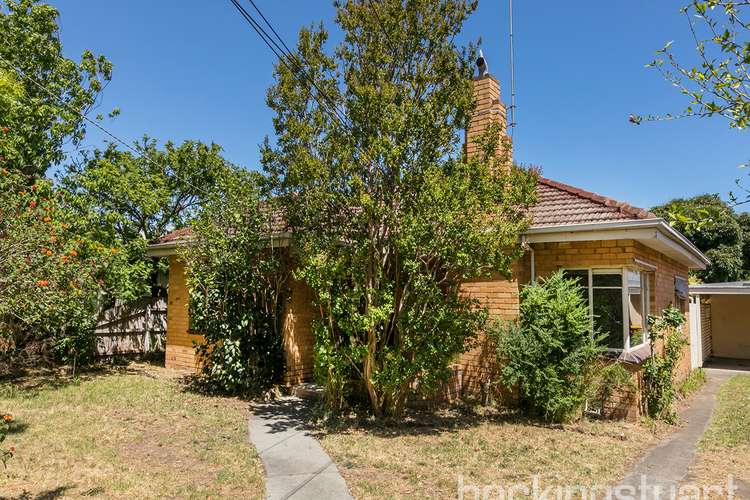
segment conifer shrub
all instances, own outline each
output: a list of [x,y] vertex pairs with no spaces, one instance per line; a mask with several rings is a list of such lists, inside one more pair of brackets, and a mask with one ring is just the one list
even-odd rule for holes
[[565,422],[574,420],[582,415],[590,385],[597,369],[599,356],[603,351],[600,336],[593,335],[588,305],[576,281],[564,277],[561,271],[521,289],[520,297],[520,313],[518,321],[507,324],[499,329],[498,348],[499,360],[502,366],[501,383],[518,394],[520,409],[530,416],[552,422]]

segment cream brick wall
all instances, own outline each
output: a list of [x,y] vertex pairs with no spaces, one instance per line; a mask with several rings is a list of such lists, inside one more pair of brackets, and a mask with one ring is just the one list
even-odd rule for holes
[[313,305],[313,293],[306,284],[298,281],[292,281],[290,285],[290,296],[287,301],[284,314],[283,338],[286,366],[284,380],[287,385],[293,385],[303,382],[312,380],[314,365],[314,340],[312,325],[317,312]]
[[[313,336],[311,326],[313,318],[316,312],[312,304],[312,296],[310,290],[302,283],[294,281],[290,284],[290,294],[285,305],[283,323],[283,338],[286,366],[284,382],[290,385],[313,379]],[[189,315],[188,304],[189,298],[185,280],[184,265],[175,257],[170,257],[166,344],[165,367],[175,369],[197,371],[199,366],[195,350],[195,342],[201,343],[203,339],[200,335],[189,333]]]
[[[519,312],[519,283],[516,277],[507,278],[497,275],[487,279],[470,281],[463,284],[461,288],[462,293],[477,300],[483,307],[487,307],[493,318],[505,321],[511,321],[517,319]],[[481,331],[477,337],[475,345],[471,349],[460,356],[456,364],[460,371],[462,379],[461,383],[463,395],[476,395],[480,393],[487,382],[495,380],[498,375],[498,368],[496,346],[494,340]]]
[[173,256],[169,258],[169,274],[166,341],[165,356],[165,367],[174,369],[196,371],[198,366],[195,354],[194,342],[202,342],[202,337],[189,333],[189,314],[188,309],[189,297],[185,280],[184,265],[177,257]]
[[499,123],[502,140],[498,146],[498,154],[503,153],[502,148],[508,148],[508,158],[512,160],[512,145],[507,134],[507,126],[506,109],[500,98],[500,85],[497,79],[490,75],[473,79],[473,95],[476,107],[468,128],[465,133],[465,148],[467,156],[471,157],[479,152],[476,141],[487,129],[493,123]]
[[[653,276],[654,282],[651,289],[651,307],[650,314],[657,314],[675,302],[674,279],[677,276],[688,279],[688,271],[687,267],[637,241],[627,240],[610,240],[535,244],[536,268],[538,276],[547,276],[560,269],[569,268],[578,268],[637,267],[636,260],[654,267]],[[641,366],[629,364],[628,368],[633,374],[633,380],[639,389],[633,397],[622,395],[615,395],[615,402],[629,401],[629,407],[616,411],[632,419],[642,413],[642,401],[640,397],[643,386]],[[677,372],[677,381],[685,378],[690,370],[690,347],[686,346],[683,352]],[[682,329],[685,336],[689,340],[689,322]],[[687,316],[687,302],[683,302],[682,310]]]
[[[655,267],[651,314],[657,313],[674,302],[674,276],[687,277],[688,268],[634,240],[599,241],[547,243],[534,245],[537,276],[547,276],[562,268],[615,267],[635,266],[635,259]],[[312,305],[312,292],[302,283],[294,281],[290,285],[290,295],[285,306],[283,333],[287,368],[284,379],[287,384],[294,384],[312,379],[314,358],[313,350],[314,340],[311,325],[318,312]],[[166,367],[194,371],[198,366],[195,355],[194,343],[203,340],[200,336],[189,333],[188,298],[184,275],[184,265],[175,258],[170,258],[170,265],[167,328]],[[530,258],[528,252],[514,267],[511,278],[496,275],[490,278],[470,281],[462,285],[462,292],[478,300],[494,318],[509,321],[518,318],[520,287],[530,281]],[[479,395],[486,383],[497,379],[499,368],[494,341],[481,332],[475,344],[456,361],[456,372],[461,381],[452,380],[450,384],[460,386],[462,395]],[[616,396],[612,402],[613,412],[633,418],[638,415],[641,403],[638,394]],[[689,346],[684,352],[678,378],[686,376],[689,371]],[[629,366],[638,387],[642,385],[640,366]],[[451,389],[450,394],[454,395],[459,391]],[[685,335],[689,337],[686,324]],[[629,405],[623,409],[624,401]]]

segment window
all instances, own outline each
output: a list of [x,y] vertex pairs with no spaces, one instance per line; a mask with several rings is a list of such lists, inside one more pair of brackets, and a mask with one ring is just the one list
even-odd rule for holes
[[628,269],[585,269],[581,270],[564,270],[566,277],[576,279],[581,286],[582,293],[589,305],[593,328],[604,336],[604,343],[609,350],[620,351],[634,348],[646,343],[648,339],[647,315],[649,311],[650,297],[649,278],[647,273]]
[[609,349],[620,350],[624,349],[623,324],[624,317],[623,310],[622,285],[622,273],[618,270],[593,270],[592,275],[591,309],[593,316],[594,329],[605,336],[604,343]]
[[628,322],[629,348],[634,348],[646,343],[648,339],[648,317],[650,302],[649,274],[627,269],[627,275],[628,297],[627,301],[628,307]]

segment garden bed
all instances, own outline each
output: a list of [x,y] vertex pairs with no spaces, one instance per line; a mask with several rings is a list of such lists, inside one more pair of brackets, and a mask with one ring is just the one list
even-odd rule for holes
[[0,472],[0,493],[11,498],[46,498],[92,496],[107,498],[135,498],[158,497],[183,498],[262,498],[264,491],[262,467],[247,437],[248,404],[236,399],[204,396],[190,392],[177,373],[161,368],[135,364],[124,370],[109,370],[85,374],[75,379],[57,376],[35,376],[0,384],[0,410],[12,414],[14,419],[5,445],[15,447],[16,452],[4,473]]

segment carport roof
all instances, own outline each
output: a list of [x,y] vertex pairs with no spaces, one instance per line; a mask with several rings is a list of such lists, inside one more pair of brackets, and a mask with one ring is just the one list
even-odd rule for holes
[[723,294],[730,295],[750,295],[750,281],[737,281],[735,282],[709,283],[690,285],[689,288],[690,293],[696,295],[719,295]]

